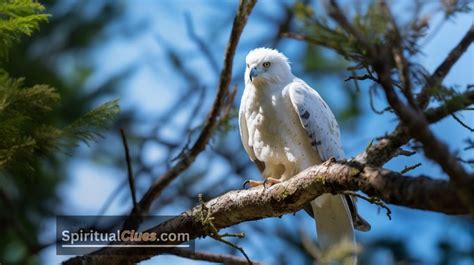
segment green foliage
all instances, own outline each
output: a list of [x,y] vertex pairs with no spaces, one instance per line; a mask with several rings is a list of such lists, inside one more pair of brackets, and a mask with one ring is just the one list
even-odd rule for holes
[[59,96],[54,89],[44,85],[40,85],[29,88],[22,87],[22,79],[11,79],[2,69],[0,75],[0,124],[0,137],[3,139],[0,143],[0,169],[5,169],[9,170],[13,168],[26,169],[31,169],[31,161],[35,159],[36,151],[51,152],[53,147],[52,142],[59,136],[59,132],[55,128],[44,123],[44,117],[59,100]]
[[297,2],[294,4],[293,11],[294,13],[297,18],[301,20],[306,20],[306,19],[314,16],[314,11],[312,7],[302,2]]
[[322,73],[326,74],[331,73],[339,73],[347,67],[347,62],[343,60],[340,56],[328,56],[326,52],[320,47],[311,45],[308,45],[306,49],[305,54],[303,60],[305,71],[317,73]]
[[74,142],[77,140],[80,140],[86,143],[94,140],[96,136],[100,136],[100,131],[106,128],[110,123],[118,114],[120,110],[118,103],[118,99],[107,102],[87,113],[78,119],[68,126],[63,130],[63,136],[67,137]]
[[[369,66],[371,62],[367,61],[368,55],[367,47],[361,43],[355,38],[339,27],[331,25],[325,17],[316,16],[314,11],[311,11],[311,7],[298,2],[294,8],[298,18],[303,22],[303,28],[304,33],[313,38],[313,43],[332,49],[349,61],[359,63],[354,69],[364,68]],[[393,38],[389,29],[389,22],[379,6],[375,0],[368,8],[367,12],[361,14],[357,14],[353,17],[352,25],[362,36],[366,40],[373,46],[384,48]]]
[[[36,85],[32,87],[23,87],[23,79],[10,78],[7,72],[0,68],[0,124],[0,138],[4,140],[0,141],[0,170],[11,174],[32,173],[34,162],[39,157],[51,154],[59,149],[66,139],[68,144],[81,140],[87,142],[93,140],[95,136],[99,135],[99,131],[108,125],[119,112],[118,101],[116,100],[106,103],[84,115],[68,126],[63,129],[56,128],[50,121],[48,116],[60,100],[60,96],[55,89],[46,85]],[[23,35],[29,35],[37,28],[40,21],[46,20],[47,15],[39,14],[44,8],[38,3],[26,0],[4,1],[0,5],[0,37],[2,41],[0,45],[0,59],[6,57],[8,48]]]
[[0,138],[4,140],[0,142],[0,170],[5,170],[11,173],[28,172],[33,173],[33,161],[37,159],[38,155],[46,155],[58,151],[65,139],[69,143],[74,143],[80,140],[86,142],[91,141],[98,135],[100,130],[107,126],[119,112],[117,100],[108,102],[84,115],[62,130],[48,123],[48,116],[61,98],[54,88],[43,85],[38,85],[28,88],[22,86],[23,79],[11,79],[4,70],[0,70],[0,124]]
[[29,0],[2,0],[0,3],[0,61],[7,58],[8,50],[10,48],[24,35],[30,36],[38,27],[40,22],[48,21],[47,20],[48,15],[40,13],[45,9],[42,5],[36,2]]
[[[39,260],[36,255],[40,247],[39,238],[41,227],[45,219],[55,215],[60,198],[57,192],[58,185],[66,175],[64,171],[64,157],[56,154],[65,152],[71,153],[72,148],[80,141],[89,143],[96,138],[103,129],[111,125],[119,111],[118,100],[110,101],[88,112],[88,106],[105,94],[99,93],[86,97],[80,87],[84,81],[82,77],[74,83],[66,83],[47,58],[51,58],[53,53],[49,52],[43,57],[31,57],[29,52],[39,39],[51,34],[51,29],[65,24],[79,26],[86,24],[86,20],[80,19],[83,14],[73,7],[71,15],[54,16],[50,23],[42,25],[41,32],[36,32],[40,23],[48,20],[48,15],[42,13],[45,8],[35,0],[0,0],[0,190],[0,223],[5,224],[0,227],[0,262],[11,264],[38,264]],[[101,21],[89,27],[94,31],[72,34],[67,40],[77,48],[86,46],[107,21],[114,17],[114,13],[108,12],[107,16],[100,16]],[[21,41],[24,36],[32,36],[28,41]],[[36,85],[36,83],[46,83],[49,85]],[[82,38],[82,42],[77,42],[76,38]],[[16,78],[24,75],[28,78]]]

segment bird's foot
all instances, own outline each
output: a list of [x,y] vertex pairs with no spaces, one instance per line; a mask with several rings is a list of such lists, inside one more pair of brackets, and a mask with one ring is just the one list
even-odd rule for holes
[[257,187],[263,185],[264,181],[248,180],[246,180],[245,182],[244,180],[243,187],[245,190],[247,184],[250,188]]
[[269,177],[270,178],[266,178],[263,182],[263,186],[266,187],[267,187],[267,184],[269,184],[268,187],[270,187],[274,185],[282,182],[281,180]]
[[252,187],[264,186],[264,188],[273,186],[275,184],[281,183],[281,180],[273,178],[269,177],[271,178],[267,178],[263,181],[250,180],[246,180],[243,184],[243,188],[245,188],[247,184],[251,187],[254,188]]

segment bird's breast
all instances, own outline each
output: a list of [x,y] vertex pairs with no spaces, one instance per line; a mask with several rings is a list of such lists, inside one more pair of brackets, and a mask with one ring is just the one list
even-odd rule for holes
[[262,98],[257,95],[251,95],[250,98],[247,112],[247,122],[249,130],[249,137],[256,156],[259,160],[264,161],[280,158],[279,155],[284,147],[282,141],[283,139],[281,131],[284,123],[284,119],[280,110],[276,106],[280,103],[278,99],[274,98],[270,100],[267,98]]
[[[269,93],[265,94],[260,91],[249,91],[247,102],[246,117],[249,134],[249,144],[252,148],[257,159],[265,163],[267,173],[267,177],[271,176],[275,178],[287,178],[292,176],[313,163],[315,153],[307,142],[307,137],[294,109],[289,98],[284,96],[281,91],[274,93]],[[279,173],[283,176],[274,176]]]

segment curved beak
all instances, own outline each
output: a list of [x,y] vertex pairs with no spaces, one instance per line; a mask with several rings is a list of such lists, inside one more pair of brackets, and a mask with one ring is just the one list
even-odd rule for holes
[[260,73],[260,71],[256,68],[258,67],[253,67],[249,73],[249,78],[252,83],[254,77],[257,77]]

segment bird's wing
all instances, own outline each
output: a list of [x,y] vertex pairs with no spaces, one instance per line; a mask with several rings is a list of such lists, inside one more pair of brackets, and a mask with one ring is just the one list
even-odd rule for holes
[[[292,104],[312,146],[319,155],[321,160],[324,161],[332,157],[341,160],[344,156],[340,141],[339,129],[335,117],[327,105],[322,99],[318,93],[312,89],[301,80],[296,80],[288,85],[287,89]],[[323,194],[315,199],[310,203],[313,215],[316,221],[318,238],[321,248],[325,251],[331,247],[341,243],[344,239],[355,243],[355,235],[351,212],[344,195]]]
[[247,126],[245,114],[247,97],[246,90],[244,90],[241,101],[239,112],[239,128],[241,140],[245,150],[249,156],[249,157],[257,166],[261,173],[263,173],[265,169],[265,163],[264,163],[256,158],[255,154],[252,147],[249,144],[249,131]]
[[[298,80],[289,84],[288,90],[291,102],[300,120],[301,124],[310,140],[312,146],[319,155],[321,160],[324,161],[332,157],[339,159],[344,159],[344,152],[341,144],[339,127],[336,119],[329,107],[317,92],[302,81]],[[337,197],[332,197],[334,200],[333,204],[345,204],[349,211],[353,220],[355,228],[362,231],[366,231],[370,230],[370,224],[358,215],[355,203],[350,196],[345,196],[345,202],[340,199],[334,199]],[[307,212],[313,215],[311,207],[308,207]]]
[[291,102],[300,120],[301,124],[310,140],[312,146],[318,153],[322,162],[332,157],[339,159],[344,159],[344,154],[340,139],[340,133],[337,121],[332,112],[318,93],[307,85],[302,81],[298,80],[291,83],[288,88]]

